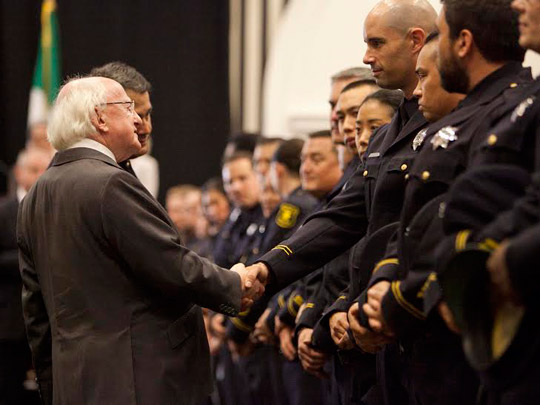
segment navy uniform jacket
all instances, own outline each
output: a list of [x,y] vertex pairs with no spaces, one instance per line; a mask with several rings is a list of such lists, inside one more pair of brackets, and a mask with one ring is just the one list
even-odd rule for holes
[[376,267],[370,286],[381,280],[388,280],[392,282],[391,288],[383,301],[383,310],[387,321],[396,333],[408,333],[412,330],[411,326],[420,324],[427,316],[424,306],[424,292],[436,278],[432,273],[434,269],[434,250],[443,236],[442,227],[437,219],[444,199],[441,195],[445,194],[456,177],[469,167],[473,151],[489,137],[489,128],[511,109],[515,99],[519,98],[520,88],[532,80],[529,69],[524,69],[519,62],[510,62],[485,78],[468,94],[455,111],[428,127],[423,142],[414,146],[420,151],[410,172],[398,230],[393,240],[389,245],[385,257]]
[[283,249],[274,249],[259,260],[269,267],[278,285],[286,285],[320,267],[352,246],[368,231],[375,230],[388,223],[396,221],[400,213],[406,175],[416,153],[409,146],[412,139],[427,123],[417,108],[417,100],[413,99],[404,102],[389,125],[383,127],[373,135],[368,148],[365,168],[358,170],[346,184],[340,194],[334,198],[326,208],[307,219],[303,227],[289,239],[282,243]]
[[257,235],[258,229],[264,222],[261,206],[257,203],[254,207],[247,209],[234,208],[227,221],[220,231],[215,241],[214,246],[213,255],[215,263],[222,267],[229,268],[238,262],[246,263],[249,253],[249,249]]
[[[481,146],[475,156],[474,160],[480,168],[502,167],[507,173],[506,164],[520,167],[529,172],[535,172],[524,196],[516,200],[511,200],[506,212],[496,212],[493,207],[484,217],[492,219],[484,224],[475,223],[463,214],[464,210],[482,212],[486,206],[494,205],[482,200],[468,201],[456,198],[466,186],[466,192],[479,190],[492,202],[505,197],[505,191],[511,199],[510,186],[517,181],[499,176],[495,179],[500,185],[495,195],[492,190],[484,190],[481,183],[471,182],[475,173],[465,174],[451,190],[450,194],[453,204],[448,206],[443,222],[447,229],[455,229],[458,222],[464,230],[456,234],[466,235],[471,242],[483,244],[490,248],[495,248],[500,241],[511,237],[511,243],[507,252],[507,260],[513,284],[528,305],[538,306],[538,297],[535,280],[537,280],[536,263],[538,248],[538,224],[540,217],[540,134],[540,81],[536,80],[523,94],[521,101],[490,131],[490,137]],[[453,235],[449,238],[453,242],[457,236]]]
[[[250,263],[257,259],[263,253],[267,252],[289,236],[297,229],[301,226],[304,221],[320,202],[315,197],[298,187],[274,210],[273,214],[257,227],[257,231],[251,241],[251,246],[248,247],[248,256],[247,263]],[[259,300],[250,310],[240,316],[231,319],[232,323],[228,326],[228,333],[230,338],[238,342],[244,341],[252,330],[254,325],[266,307],[267,300]],[[286,301],[289,297],[282,297]]]

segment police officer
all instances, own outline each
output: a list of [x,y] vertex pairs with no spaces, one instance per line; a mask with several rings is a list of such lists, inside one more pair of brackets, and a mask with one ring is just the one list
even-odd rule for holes
[[249,270],[263,280],[270,276],[270,283],[286,284],[319,267],[351,246],[364,236],[398,219],[401,208],[405,183],[405,177],[416,153],[410,146],[413,138],[427,124],[412,94],[417,83],[415,70],[418,53],[423,46],[428,33],[435,30],[436,13],[430,4],[424,1],[380,1],[367,16],[364,27],[365,40],[368,46],[364,59],[365,63],[370,64],[378,85],[384,88],[402,89],[405,99],[391,123],[383,127],[373,135],[367,152],[363,169],[356,172],[340,195],[333,199],[328,208],[312,216],[297,233],[283,244],[289,248],[287,252],[274,250],[261,258],[261,263],[251,266]]
[[[472,246],[492,252],[487,265],[493,288],[499,298],[495,303],[511,302],[517,314],[524,309],[524,314],[513,342],[502,357],[492,367],[479,374],[487,390],[486,404],[537,403],[540,395],[537,382],[539,373],[540,354],[537,349],[540,336],[537,319],[538,303],[536,289],[537,275],[532,271],[537,260],[538,245],[539,181],[538,172],[540,168],[538,148],[540,111],[537,98],[540,93],[540,84],[538,80],[522,92],[522,97],[502,120],[490,130],[476,152],[473,161],[479,168],[463,175],[449,192],[448,210],[443,221],[446,230],[463,229],[448,238],[453,247],[458,239],[462,247]],[[524,48],[540,53],[540,0],[514,1],[511,6],[520,13],[519,44]],[[522,188],[527,181],[520,180],[517,167],[529,172],[534,171],[531,183],[523,197],[516,199],[521,190],[515,189],[516,182]],[[485,196],[485,199],[459,198],[464,191],[469,196]],[[476,210],[480,219],[470,215],[471,210]],[[466,308],[471,312],[475,308]]]
[[263,220],[262,212],[259,201],[260,195],[260,185],[253,167],[251,154],[243,152],[236,152],[225,161],[222,172],[224,187],[229,199],[235,207],[232,211],[227,222],[220,231],[214,247],[214,259],[217,265],[228,268],[229,263],[235,263],[240,261],[246,263],[248,248],[258,229]]
[[[517,45],[517,30],[516,17],[511,13],[508,0],[494,2],[476,1],[464,5],[460,2],[445,1],[438,22],[440,32],[439,47],[440,72],[443,85],[447,91],[468,93],[455,111],[428,127],[427,131],[413,146],[420,151],[411,170],[398,231],[383,260],[376,265],[363,310],[370,318],[370,324],[376,331],[397,334],[399,340],[406,384],[410,397],[422,403],[473,403],[477,393],[477,384],[470,368],[466,365],[459,341],[445,328],[437,315],[425,321],[430,298],[425,295],[431,281],[430,272],[434,267],[433,252],[442,232],[438,219],[441,197],[455,177],[469,167],[469,153],[476,143],[483,140],[491,124],[499,119],[508,108],[509,100],[519,92],[514,89],[531,80],[529,72],[521,66],[525,52]],[[485,33],[485,17],[502,28],[495,33]],[[421,367],[426,363],[431,370],[428,376]],[[421,328],[420,335],[410,336],[415,328]],[[434,383],[440,380],[438,376],[444,375],[444,384]],[[456,43],[462,45],[459,52],[454,52]]]

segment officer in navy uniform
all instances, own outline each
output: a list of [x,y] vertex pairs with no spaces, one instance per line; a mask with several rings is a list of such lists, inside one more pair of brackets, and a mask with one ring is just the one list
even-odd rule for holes
[[[519,313],[518,306],[525,310],[514,339],[504,354],[490,368],[479,373],[487,391],[486,404],[537,404],[540,393],[537,381],[540,373],[539,329],[537,319],[538,297],[535,281],[538,277],[535,273],[538,252],[540,207],[540,151],[539,147],[540,109],[538,98],[540,94],[540,83],[538,79],[528,88],[522,90],[522,98],[509,113],[496,125],[492,128],[472,158],[478,169],[464,174],[451,189],[443,223],[446,231],[451,234],[438,252],[442,263],[450,251],[471,247],[480,248],[492,252],[487,265],[498,299],[496,303],[512,302],[516,309],[514,313]],[[519,43],[523,48],[540,52],[538,29],[540,13],[540,2],[536,0],[530,2],[516,1],[511,6],[520,13],[520,32]],[[524,172],[534,172],[529,186],[525,189],[527,182],[519,172],[519,167]],[[464,310],[474,311],[473,307]],[[520,192],[526,194],[519,198]],[[474,217],[471,212],[479,213]]]
[[[415,69],[417,56],[428,34],[436,29],[436,12],[428,2],[385,2],[378,3],[368,16],[364,25],[365,37],[368,47],[364,60],[376,74],[377,83],[384,88],[401,88],[406,98],[390,124],[381,128],[372,136],[363,168],[356,172],[340,195],[334,198],[327,208],[311,216],[300,230],[283,243],[289,250],[274,250],[267,254],[250,270],[263,276],[269,273],[270,284],[285,285],[319,267],[346,250],[361,239],[366,233],[370,234],[385,225],[397,221],[401,210],[406,175],[416,153],[410,146],[414,137],[428,124],[418,109],[417,101],[412,95],[417,83]],[[389,36],[389,32],[396,31],[397,27],[404,28],[398,32],[407,32],[409,47],[404,47],[393,43],[398,39]],[[393,20],[398,14],[410,17],[405,19]],[[409,60],[409,64],[396,64],[396,60]]]
[[[420,151],[410,172],[398,231],[389,245],[385,257],[377,264],[370,285],[370,293],[383,297],[381,314],[381,300],[368,299],[368,305],[363,306],[367,315],[380,321],[399,338],[400,356],[404,365],[403,378],[410,396],[421,403],[473,403],[477,393],[478,385],[470,368],[465,361],[459,340],[444,325],[436,313],[427,322],[423,297],[430,282],[430,270],[434,268],[433,252],[438,240],[436,227],[429,224],[438,218],[440,198],[436,198],[447,190],[454,178],[468,168],[470,149],[484,138],[491,123],[499,119],[508,108],[509,100],[518,93],[515,89],[531,80],[530,71],[521,67],[524,51],[507,38],[517,38],[516,18],[510,11],[508,1],[490,2],[490,14],[485,11],[486,5],[481,1],[465,6],[446,1],[439,19],[440,38],[439,45],[440,72],[445,90],[468,94],[455,111],[429,126],[425,134],[413,146]],[[460,56],[467,61],[457,73],[448,60],[455,38],[466,30],[471,45]],[[497,34],[486,35],[481,17],[488,14],[489,18],[506,28]],[[434,64],[436,46],[428,46],[427,53],[432,48]],[[444,384],[435,383],[443,373]],[[460,72],[467,80],[455,79]],[[477,19],[460,17],[474,15]],[[439,351],[442,345],[447,348],[444,352]],[[361,305],[366,301],[363,295]]]
[[[245,262],[247,257],[248,248],[260,225],[264,219],[259,201],[260,195],[260,187],[252,162],[252,154],[245,152],[234,152],[225,160],[222,170],[222,176],[225,190],[230,201],[235,206],[225,224],[221,229],[214,242],[213,256],[216,264],[225,267],[230,263]],[[241,404],[250,405],[249,391],[238,389],[248,384],[247,377],[243,369],[234,362],[230,352],[224,345],[219,353],[216,366],[216,376],[221,400],[223,404]]]
[[236,152],[225,161],[222,172],[225,189],[230,200],[235,206],[226,223],[220,231],[215,243],[213,253],[216,264],[228,268],[229,263],[246,262],[248,249],[260,226],[264,221],[259,201],[260,187],[252,163],[252,156],[245,152]]
[[[259,227],[258,237],[254,239],[251,254],[252,258],[247,260],[254,260],[259,257],[261,252],[266,252],[278,244],[296,230],[319,203],[316,198],[301,188],[301,182],[299,173],[301,162],[300,156],[304,142],[298,139],[291,139],[283,142],[277,149],[272,158],[268,178],[278,192],[282,195],[283,200],[268,218],[265,224]],[[228,330],[229,337],[237,344],[244,344],[258,319],[266,307],[266,301],[260,301],[246,314],[233,318]],[[320,392],[312,389],[314,385],[318,388],[319,384],[313,377],[300,374],[304,373],[299,366],[297,370],[290,370],[283,381],[291,381],[293,373],[298,384],[288,396],[297,399],[295,403],[300,403],[305,400],[316,401],[321,398]],[[245,359],[252,357],[261,350],[256,348],[254,352]],[[266,362],[270,363],[273,359],[269,358]],[[262,383],[270,384],[268,379]],[[312,392],[311,397],[305,397]],[[265,401],[261,397],[258,401]],[[287,392],[291,391],[289,386]],[[287,305],[282,306],[287,309]],[[268,364],[258,366],[268,366]]]

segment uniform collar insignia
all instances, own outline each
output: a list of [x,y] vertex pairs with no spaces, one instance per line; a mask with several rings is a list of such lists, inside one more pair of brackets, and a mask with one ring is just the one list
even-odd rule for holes
[[427,128],[425,128],[418,132],[418,133],[413,140],[412,145],[413,150],[416,151],[423,143],[426,137],[427,133]]
[[454,141],[458,139],[456,133],[459,128],[455,127],[448,126],[439,130],[434,136],[431,140],[431,144],[433,145],[433,151],[440,147],[445,149],[448,147],[449,143]]
[[514,110],[511,116],[511,120],[513,123],[517,121],[517,119],[522,118],[525,113],[532,105],[535,102],[536,98],[535,96],[531,96],[526,99],[519,104]]

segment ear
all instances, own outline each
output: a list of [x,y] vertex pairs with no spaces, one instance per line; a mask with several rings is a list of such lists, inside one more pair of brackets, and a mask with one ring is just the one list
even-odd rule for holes
[[276,162],[276,173],[279,178],[281,178],[285,175],[286,171],[285,167],[282,163]]
[[474,38],[472,33],[468,30],[465,29],[460,32],[458,37],[455,41],[454,45],[458,56],[461,60],[465,58],[471,54],[474,43]]
[[92,123],[97,130],[101,133],[105,133],[108,132],[108,126],[106,122],[105,117],[104,110],[100,109],[96,106],[94,109],[95,114],[91,119]]
[[413,28],[409,30],[408,36],[411,42],[412,49],[411,47],[411,49],[413,54],[418,54],[424,45],[427,37],[426,33],[423,29],[419,28]]

